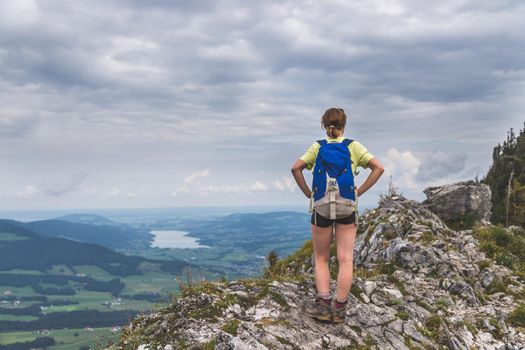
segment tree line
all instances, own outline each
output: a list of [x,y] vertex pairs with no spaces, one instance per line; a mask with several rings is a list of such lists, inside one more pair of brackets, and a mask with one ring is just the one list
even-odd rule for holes
[[492,164],[486,176],[482,181],[490,186],[492,193],[492,214],[491,221],[495,224],[525,226],[525,122],[524,127],[517,135],[512,128],[508,132],[506,140],[494,147],[492,157]]

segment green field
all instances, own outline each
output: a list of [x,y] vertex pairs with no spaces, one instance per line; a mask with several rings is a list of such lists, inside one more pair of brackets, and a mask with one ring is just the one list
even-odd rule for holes
[[[108,292],[85,290],[80,282],[68,281],[67,285],[58,285],[48,282],[39,283],[40,287],[45,288],[59,287],[57,288],[71,287],[76,290],[75,295],[47,295],[47,303],[51,305],[44,306],[41,315],[48,315],[59,312],[61,313],[82,310],[96,310],[104,312],[133,310],[140,311],[148,311],[166,305],[163,303],[153,302],[146,300],[139,300],[123,297],[117,298]],[[161,270],[158,264],[143,261],[139,267],[143,274],[127,276],[119,280],[126,285],[120,294],[131,296],[143,293],[159,293],[168,300],[172,293],[178,291],[178,285],[175,276]],[[100,327],[90,331],[83,329],[64,329],[50,330],[46,336],[54,337],[57,345],[47,348],[52,349],[75,350],[82,346],[93,346],[99,341],[106,341],[116,336],[108,327]],[[92,278],[98,281],[110,281],[116,277],[97,267],[84,265],[74,266],[54,265],[51,269],[41,272],[20,269],[8,271],[8,273],[20,275],[42,276],[46,275],[71,276],[84,276]],[[31,306],[38,307],[42,301],[34,300],[19,300],[16,305],[5,298],[18,298],[39,296],[31,286],[17,287],[2,285],[0,289],[0,300],[4,300],[0,305],[1,309],[23,309]],[[20,331],[0,332],[0,344],[31,341],[43,335],[20,329]],[[7,321],[34,321],[40,318],[34,315],[13,315],[0,313],[0,322]],[[64,305],[59,304],[65,300],[79,303]],[[92,327],[97,327],[95,322]],[[3,294],[8,290],[8,294]]]
[[73,268],[76,270],[77,274],[84,274],[87,276],[102,280],[109,280],[115,277],[106,271],[96,266],[90,265],[78,265]]
[[29,238],[21,236],[12,233],[6,232],[0,232],[0,240],[8,241],[17,240],[24,240]]
[[[75,350],[83,346],[92,346],[98,343],[102,344],[106,344],[108,340],[114,339],[118,336],[119,332],[112,332],[110,328],[104,327],[106,328],[95,328],[91,330],[81,329],[73,329],[51,330],[45,336],[49,336],[54,338],[57,345],[46,348],[49,350]],[[0,345],[4,345],[19,342],[24,342],[31,341],[39,337],[44,336],[43,334],[35,334],[32,332],[12,332],[8,333],[0,333]]]
[[45,273],[44,272],[35,270],[16,269],[15,269],[10,270],[2,271],[2,273],[21,274],[37,275],[41,275]]
[[0,314],[0,321],[6,320],[19,321],[29,321],[38,319],[38,317],[32,316],[23,315],[19,316],[3,314]]
[[68,275],[72,275],[76,274],[67,266],[65,265],[53,265],[52,268],[47,270],[46,272],[48,273],[55,274]]

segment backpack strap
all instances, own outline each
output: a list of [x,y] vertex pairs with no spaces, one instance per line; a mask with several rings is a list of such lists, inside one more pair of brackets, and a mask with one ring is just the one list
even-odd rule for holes
[[351,142],[352,144],[353,140],[346,138],[341,142],[341,143],[347,146],[351,145],[350,144]]
[[327,144],[327,140],[323,139],[319,140],[316,141],[320,144],[321,147],[326,145]]
[[[341,142],[341,143],[345,145],[347,148],[354,140],[346,138]],[[359,174],[359,171],[356,170],[355,174],[353,174],[354,176]]]

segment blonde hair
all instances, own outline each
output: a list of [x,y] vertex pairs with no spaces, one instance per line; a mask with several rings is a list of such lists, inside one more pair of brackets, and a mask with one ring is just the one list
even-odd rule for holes
[[322,117],[321,122],[322,127],[326,130],[327,136],[331,138],[336,138],[342,135],[342,131],[346,124],[346,115],[343,109],[339,108],[328,108]]

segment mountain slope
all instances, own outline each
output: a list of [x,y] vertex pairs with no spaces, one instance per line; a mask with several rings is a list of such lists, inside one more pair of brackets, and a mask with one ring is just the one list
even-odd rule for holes
[[[17,344],[13,342],[20,336],[32,340],[40,335],[34,332],[44,329],[51,330],[58,344],[66,344],[60,348],[74,348],[75,339],[84,327],[93,327],[102,331],[103,327],[121,326],[141,310],[157,308],[157,303],[164,303],[177,288],[176,276],[181,275],[188,264],[181,260],[158,260],[120,254],[106,247],[90,243],[84,243],[56,237],[43,237],[9,220],[0,220],[0,348],[20,348],[29,349],[31,344]],[[193,266],[194,271],[200,271],[198,266]],[[91,335],[94,344],[96,339]]]
[[[230,248],[234,241],[236,247],[245,249],[249,251],[264,251],[266,252],[275,246],[279,246],[278,250],[285,251],[291,246],[295,247],[299,246],[310,233],[308,229],[309,215],[301,212],[290,212],[248,213],[232,214],[224,217],[208,220],[185,220],[176,227],[181,230],[189,231],[189,236],[199,238],[199,243],[205,245]],[[223,231],[227,235],[221,235]]]
[[[525,295],[525,282],[516,275],[519,263],[524,261],[519,249],[512,250],[504,242],[523,242],[521,234],[491,226],[477,227],[473,230],[455,231],[448,228],[441,219],[420,203],[396,196],[383,199],[377,209],[367,212],[362,216],[355,248],[355,275],[345,324],[339,325],[320,323],[301,314],[300,307],[303,301],[314,296],[315,290],[311,260],[312,246],[310,241],[289,257],[271,265],[264,277],[226,282],[203,282],[188,287],[165,309],[138,317],[123,331],[121,339],[110,348],[118,349],[339,349],[519,349],[525,342],[525,305],[521,304]],[[331,262],[332,284],[337,272],[337,262],[333,256]],[[495,251],[508,256],[515,266],[497,258]]]
[[[12,235],[7,239],[3,239],[0,235],[0,271],[6,271],[14,269],[22,269],[44,271],[55,265],[94,265],[114,275],[125,276],[142,273],[137,271],[137,267],[141,262],[148,261],[160,263],[162,267],[168,271],[179,274],[187,263],[176,259],[168,261],[150,260],[135,256],[130,256],[118,253],[108,248],[95,244],[72,241],[68,239],[51,237],[52,238],[43,237],[14,221],[10,220],[0,220],[0,232]],[[76,226],[64,226],[74,230]]]
[[123,224],[118,223],[99,215],[93,214],[89,214],[78,213],[74,214],[70,214],[54,218],[54,220],[58,220],[70,222],[75,223],[79,223],[97,225],[116,226],[120,226]]
[[14,221],[10,221],[14,225],[25,228],[38,234],[44,237],[58,237],[88,243],[93,243],[102,245],[112,249],[117,249],[134,247],[141,242],[147,242],[148,238],[146,234],[129,227],[112,224],[99,224],[104,221],[99,221],[95,224],[74,222],[53,219],[51,220],[41,220],[26,223]]

